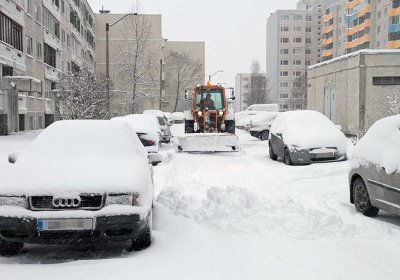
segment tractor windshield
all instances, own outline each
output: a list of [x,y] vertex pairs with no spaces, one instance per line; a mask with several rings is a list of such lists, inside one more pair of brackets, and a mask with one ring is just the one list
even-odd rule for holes
[[196,109],[199,110],[220,110],[224,108],[224,103],[222,89],[208,90],[204,89],[206,90],[198,90],[196,93]]

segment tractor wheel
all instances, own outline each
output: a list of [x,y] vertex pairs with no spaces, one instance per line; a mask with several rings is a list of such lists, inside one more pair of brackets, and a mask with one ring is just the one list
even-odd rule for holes
[[194,133],[194,121],[192,120],[185,120],[185,132],[186,134],[193,133]]
[[226,132],[233,134],[235,134],[235,121],[233,120],[226,120],[225,123]]

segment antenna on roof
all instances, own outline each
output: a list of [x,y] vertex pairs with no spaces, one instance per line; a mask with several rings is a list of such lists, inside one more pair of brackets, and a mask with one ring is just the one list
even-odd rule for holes
[[101,10],[99,10],[100,14],[109,14],[110,12],[110,10],[104,10],[104,6],[103,5]]

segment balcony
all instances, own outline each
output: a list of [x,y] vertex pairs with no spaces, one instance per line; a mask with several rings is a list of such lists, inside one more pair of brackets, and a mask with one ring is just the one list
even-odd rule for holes
[[334,14],[333,13],[329,13],[331,14],[325,15],[323,17],[323,21],[324,23],[329,21],[333,19],[334,18]]
[[55,16],[58,21],[61,21],[61,12],[60,8],[55,5],[52,0],[43,0],[43,4],[46,9],[48,10]]
[[18,51],[11,46],[3,42],[0,42],[0,61],[4,64],[11,66],[13,66],[18,70],[26,73],[25,56],[23,53]]
[[400,49],[400,40],[396,40],[398,41],[388,41],[388,49]]
[[354,40],[351,42],[346,42],[345,45],[345,49],[348,49],[353,48],[357,46],[361,45],[367,42],[371,41],[370,35],[368,34],[365,35],[359,38]]
[[5,105],[4,106],[5,98],[5,93],[1,92],[0,93],[0,110],[3,111],[4,111]]
[[365,0],[355,0],[353,1],[349,1],[345,3],[345,9],[348,10],[353,8],[360,4],[360,3]]
[[55,36],[55,35],[50,32],[45,28],[44,29],[44,42],[48,45],[52,47],[52,48],[56,50],[61,48],[61,46],[60,39]]
[[45,78],[54,82],[57,82],[59,79],[59,71],[51,66],[46,64],[45,65]]
[[27,96],[25,95],[19,94],[18,97],[18,104],[19,114],[26,114],[27,112]]
[[390,17],[394,17],[400,15],[400,7],[396,8],[393,8],[389,10],[389,15]]
[[371,20],[369,19],[367,20],[365,20],[365,22],[352,28],[349,28],[345,29],[345,34],[346,36],[350,36],[367,28],[371,26]]

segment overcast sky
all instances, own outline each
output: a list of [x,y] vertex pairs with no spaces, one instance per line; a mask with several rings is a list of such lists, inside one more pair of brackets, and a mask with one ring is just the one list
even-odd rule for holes
[[[168,0],[142,0],[143,13],[156,14],[161,14],[163,19],[163,37],[169,40],[186,41],[206,41],[206,76],[220,70],[225,72],[215,76],[214,82],[226,83],[233,87],[236,73],[249,72],[250,65],[253,58],[259,59],[264,71],[266,62],[266,22],[268,15],[278,9],[292,9],[296,7],[297,0]],[[115,13],[126,13],[131,9],[133,1],[127,0],[88,0],[96,13],[103,6]]]

